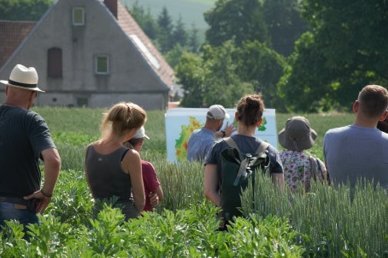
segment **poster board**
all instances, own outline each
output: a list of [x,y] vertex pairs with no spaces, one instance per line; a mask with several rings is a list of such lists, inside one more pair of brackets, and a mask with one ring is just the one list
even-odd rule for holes
[[[186,160],[187,152],[187,143],[192,132],[195,130],[204,126],[206,119],[207,108],[176,108],[172,109],[169,109],[165,114],[166,146],[167,144],[167,159],[172,162],[183,160]],[[275,109],[265,109],[263,116],[263,123],[256,131],[256,137],[269,142],[272,146],[277,147],[277,133]],[[234,124],[237,129],[237,124],[234,120],[235,109],[225,109],[229,115],[229,118],[224,120],[223,128],[228,124],[234,123]]]

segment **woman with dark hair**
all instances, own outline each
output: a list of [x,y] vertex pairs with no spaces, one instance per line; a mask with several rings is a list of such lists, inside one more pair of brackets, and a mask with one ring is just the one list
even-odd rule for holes
[[[146,120],[146,112],[139,106],[133,103],[126,103],[122,102],[115,105],[104,115],[101,126],[101,138],[97,141],[92,143],[86,148],[85,171],[88,184],[96,203],[105,202],[111,202],[116,207],[121,208],[126,219],[138,217],[145,206],[145,198],[141,166],[141,161],[139,153],[135,150],[124,146],[123,143],[127,141],[133,137],[139,128],[143,126]],[[96,207],[98,211],[98,204]]]
[[[260,145],[265,144],[262,140],[255,137],[256,130],[261,124],[263,120],[264,103],[260,95],[248,95],[241,98],[237,106],[237,110],[235,114],[235,119],[238,124],[237,134],[232,135],[231,138],[235,143],[240,151],[242,155],[253,154],[256,152]],[[210,151],[205,161],[204,182],[204,192],[207,199],[208,199],[216,205],[222,207],[221,189],[222,183],[221,176],[221,153],[230,147],[226,140],[222,140],[214,145]],[[283,168],[280,159],[278,151],[272,146],[268,144],[268,146],[265,150],[269,171],[274,182],[282,187],[284,184]],[[230,220],[223,212],[222,217],[225,222]]]

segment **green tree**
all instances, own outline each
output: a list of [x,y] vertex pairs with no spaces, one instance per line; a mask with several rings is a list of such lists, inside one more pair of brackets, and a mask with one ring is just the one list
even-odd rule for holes
[[176,44],[172,49],[165,54],[165,57],[170,66],[174,68],[179,64],[181,57],[185,51],[185,50],[180,44]]
[[286,61],[284,57],[264,44],[258,41],[247,41],[240,47],[236,58],[238,66],[237,69],[237,73],[243,82],[244,81],[251,82],[255,87],[255,92],[261,92],[263,95],[267,106],[274,107],[282,110],[283,108],[278,96],[276,85],[283,74],[286,66]]
[[[278,87],[279,97],[283,100],[288,111],[317,111],[322,106],[321,99],[329,89],[321,86],[319,81],[324,77],[321,75],[317,77],[318,72],[322,69],[323,57],[318,54],[318,49],[313,47],[315,43],[313,33],[309,32],[302,35],[302,36],[296,43],[296,51],[291,56],[289,60],[290,65],[286,67],[285,72],[277,86]],[[334,103],[326,103],[330,105]],[[312,71],[309,73],[305,71]]]
[[137,0],[132,6],[130,10],[128,10],[132,16],[150,39],[154,40],[157,38],[158,26],[156,22],[151,13],[149,8],[148,7],[147,12],[142,5],[141,7]]
[[199,51],[200,42],[199,41],[198,34],[198,30],[195,26],[195,24],[192,24],[192,26],[188,36],[188,46],[189,50],[195,53]]
[[34,21],[39,20],[41,17],[48,9],[52,4],[54,0],[0,0],[0,19],[5,20],[15,20]]
[[227,41],[221,46],[217,47],[213,47],[209,45],[204,45],[200,55],[184,53],[177,69],[177,76],[184,90],[184,97],[182,101],[182,106],[197,107],[207,107],[215,103],[221,104],[228,107],[233,107],[238,100],[244,95],[248,93],[254,93],[254,86],[249,82],[242,81],[237,73],[236,55],[238,54],[238,49],[231,41]]
[[261,42],[268,42],[269,39],[263,16],[263,8],[260,0],[218,0],[215,5],[215,7],[204,14],[205,19],[210,27],[206,32],[206,38],[209,43],[216,46],[219,45],[228,40],[234,40],[237,45],[241,45],[243,41],[254,40],[258,40]]
[[203,61],[200,56],[189,52],[185,52],[182,56],[176,70],[176,74],[182,87],[184,92],[184,96],[181,102],[181,105],[187,107],[203,107],[203,99],[205,92],[205,87],[204,83],[207,72],[202,65]]
[[173,32],[171,37],[172,43],[174,46],[178,44],[181,46],[186,46],[187,44],[188,36],[181,16],[180,15],[177,21]]
[[243,95],[254,92],[254,86],[250,82],[241,80],[238,74],[238,63],[236,63],[236,59],[238,59],[239,52],[239,48],[234,45],[231,41],[227,41],[218,47],[213,47],[209,45],[205,45],[203,48],[204,61],[203,66],[208,72],[205,83],[206,83],[206,93],[204,96],[204,108],[216,103],[223,105],[227,107],[234,107],[236,103]]
[[166,7],[163,7],[162,11],[161,12],[158,17],[157,21],[159,29],[158,34],[158,43],[160,50],[164,53],[171,49],[173,47],[172,38],[172,32],[174,28],[173,26],[172,19]]
[[296,51],[290,60],[290,66],[279,84],[279,89],[284,100],[291,110],[313,111],[344,107],[349,109],[358,92],[365,84],[372,83],[385,85],[388,81],[388,73],[386,67],[388,67],[388,47],[385,43],[385,36],[388,31],[388,17],[386,13],[388,6],[388,1],[377,1],[347,0],[343,1],[305,0],[303,7],[303,14],[309,22],[311,27],[311,32],[304,34],[297,43]]
[[282,55],[286,56],[290,55],[293,50],[294,46],[294,42],[300,37],[302,33],[306,31],[307,27],[306,21],[301,17],[300,10],[300,1],[296,0],[266,0],[263,5],[264,17],[265,21],[271,40],[271,44],[272,48]]

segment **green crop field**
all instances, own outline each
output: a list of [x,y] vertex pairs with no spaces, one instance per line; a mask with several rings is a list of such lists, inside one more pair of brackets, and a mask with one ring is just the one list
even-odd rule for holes
[[[10,221],[0,233],[0,257],[388,257],[388,203],[387,192],[380,188],[374,188],[370,185],[359,185],[351,194],[348,186],[336,188],[324,185],[313,184],[311,193],[281,191],[274,187],[269,178],[262,176],[256,182],[255,209],[249,204],[253,193],[250,188],[244,195],[243,211],[246,216],[237,220],[235,225],[227,232],[218,232],[217,209],[203,197],[203,166],[196,162],[170,163],[166,161],[166,148],[163,111],[148,111],[148,120],[145,126],[151,140],[146,141],[142,154],[143,158],[151,161],[155,165],[166,197],[155,212],[145,214],[140,218],[125,222],[120,211],[107,205],[98,215],[93,210],[93,202],[85,180],[83,169],[84,151],[87,144],[99,138],[99,125],[104,109],[72,108],[53,108],[43,107],[34,109],[45,118],[50,128],[62,158],[62,170],[52,201],[44,215],[40,216],[41,224],[29,226],[28,241],[24,237],[24,233],[20,224]],[[329,114],[305,114],[318,134],[318,140],[311,152],[322,158],[322,137],[327,129],[351,123],[353,119],[353,114],[337,113]],[[279,131],[291,114],[277,114],[277,127]]]

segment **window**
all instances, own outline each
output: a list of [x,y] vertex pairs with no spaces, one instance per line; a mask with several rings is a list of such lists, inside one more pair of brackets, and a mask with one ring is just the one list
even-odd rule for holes
[[152,65],[154,68],[158,70],[160,67],[160,65],[157,59],[148,49],[138,37],[137,35],[131,33],[130,38],[132,41],[141,52],[148,60]]
[[109,69],[109,57],[106,55],[99,55],[95,57],[95,73],[98,74],[104,75],[109,74],[110,70]]
[[85,12],[83,7],[74,7],[72,10],[72,22],[74,26],[84,26],[85,22]]
[[53,47],[55,48],[52,48],[48,49],[47,56],[47,76],[50,78],[62,78],[62,50],[59,48]]

